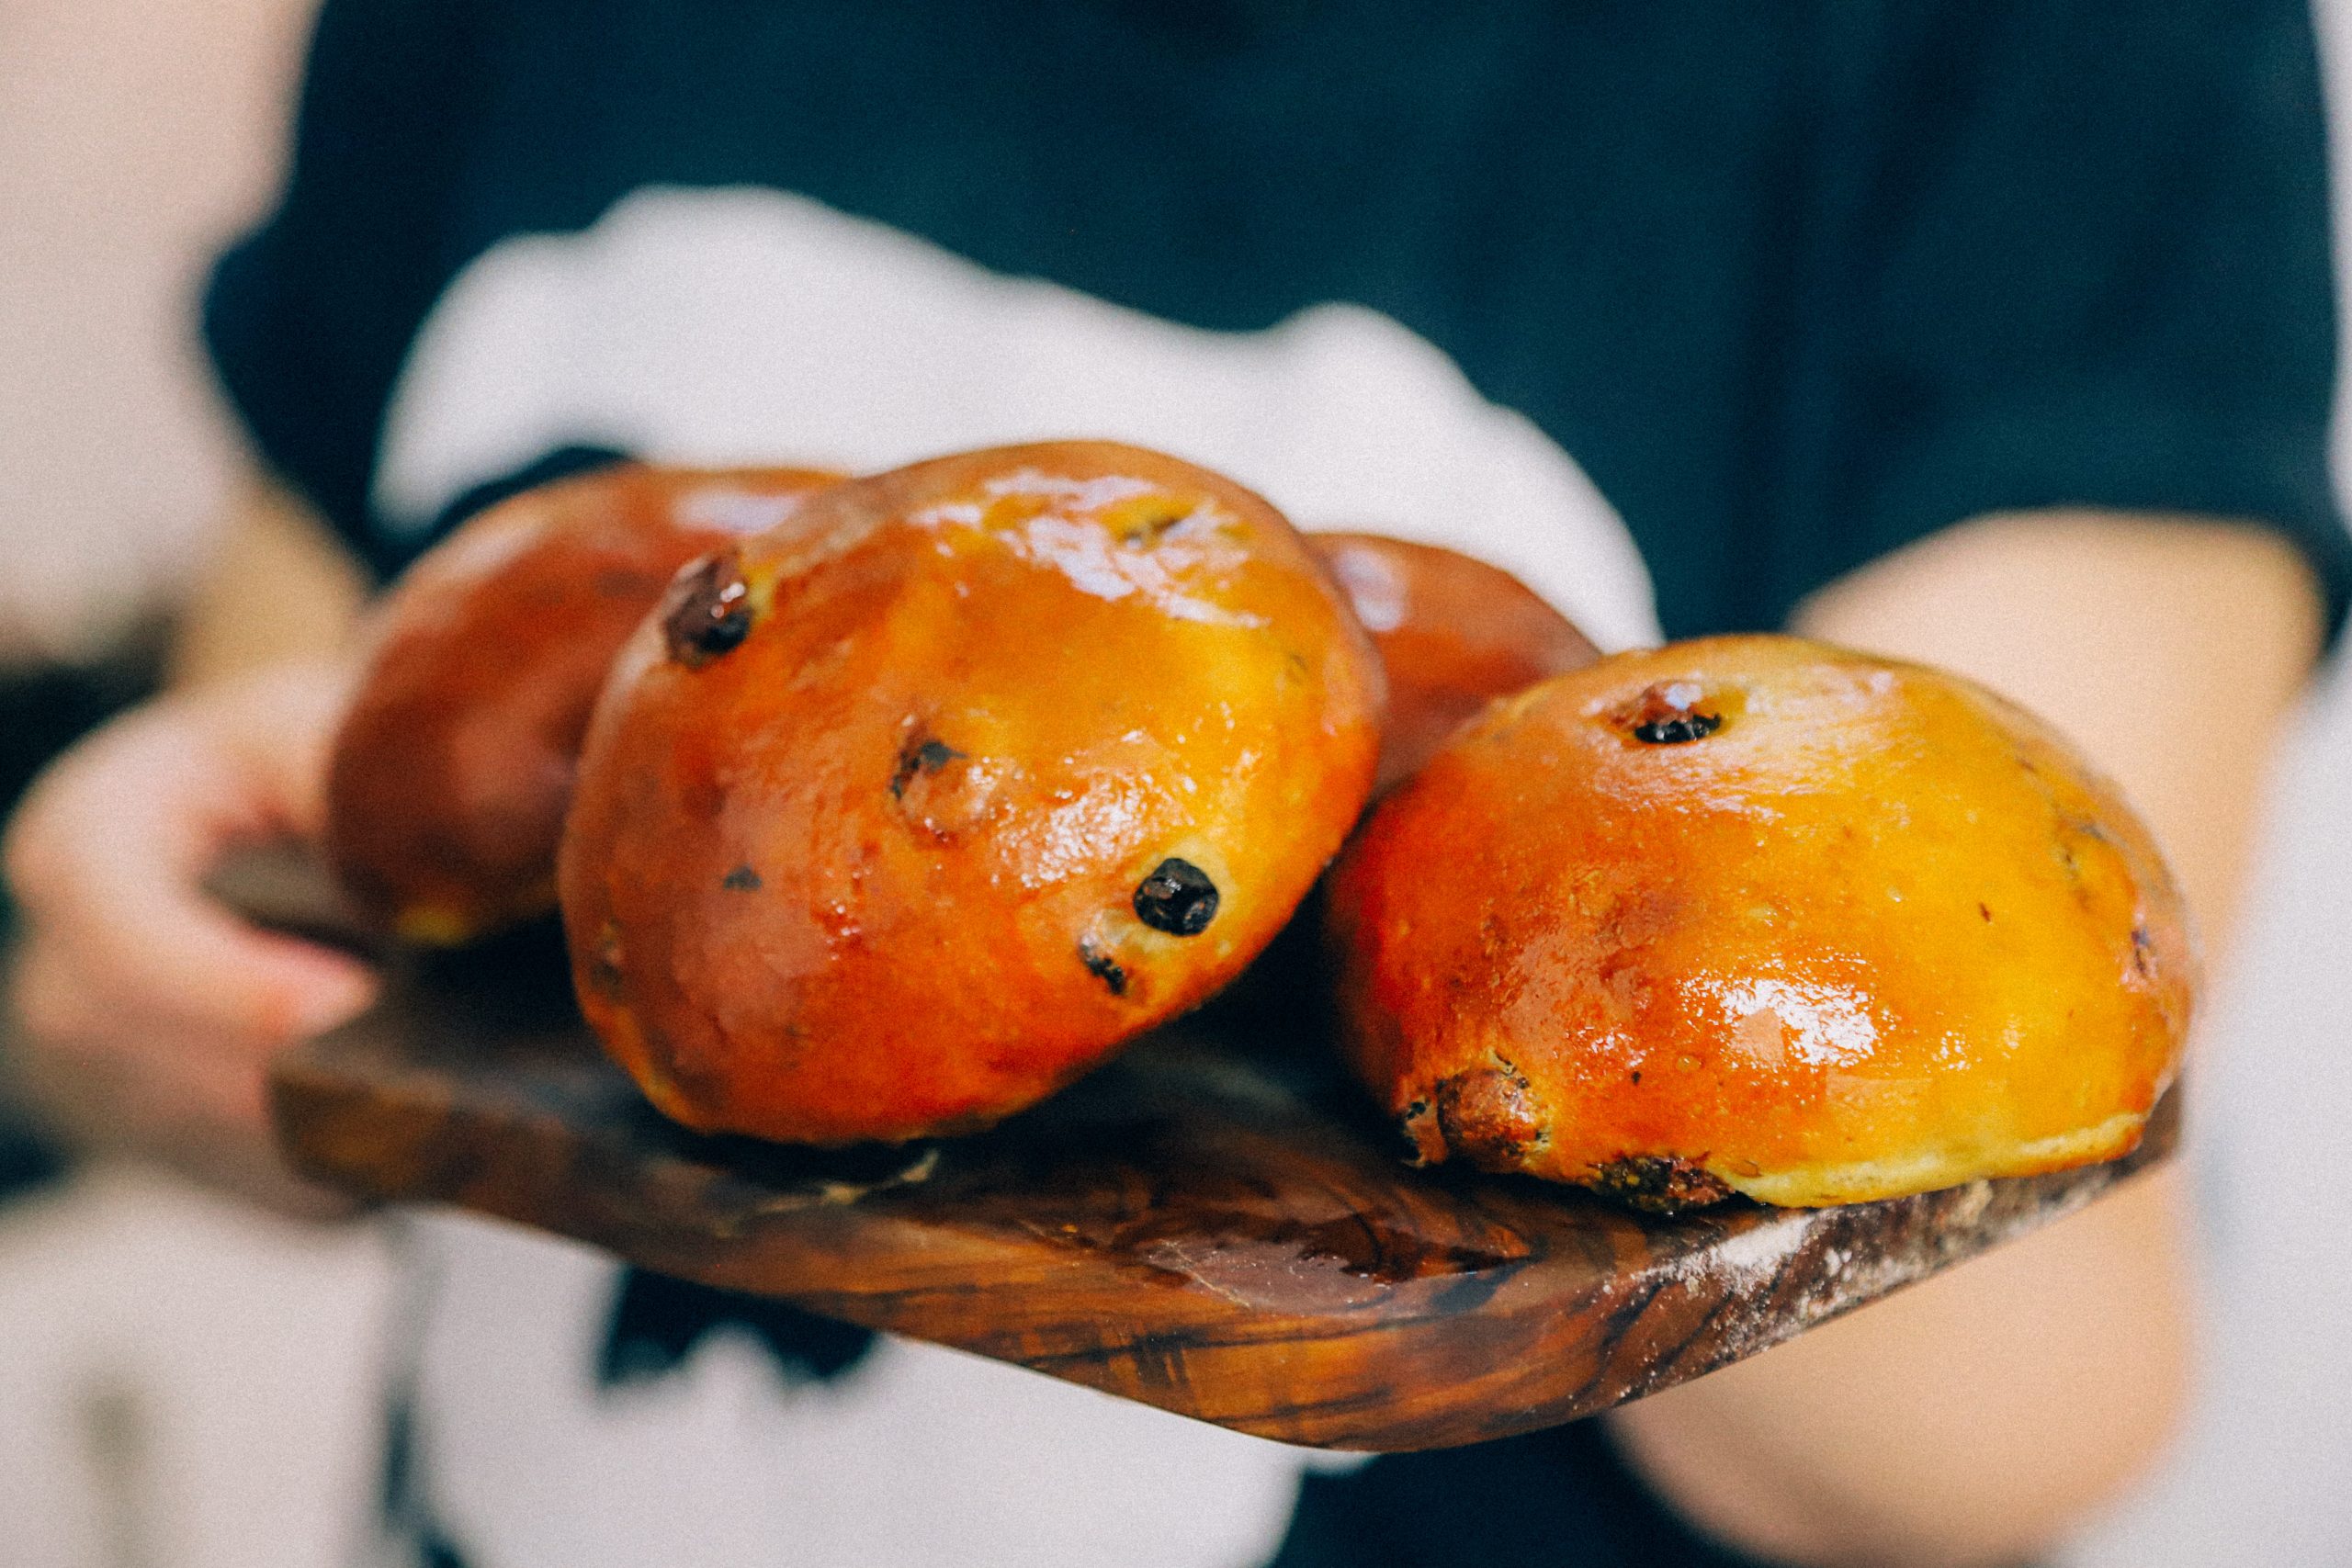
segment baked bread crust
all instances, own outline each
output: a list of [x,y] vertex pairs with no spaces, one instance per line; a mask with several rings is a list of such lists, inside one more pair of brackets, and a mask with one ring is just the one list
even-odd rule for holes
[[1271,506],[1228,480],[1162,455],[1105,444],[1070,443],[969,453],[853,482],[816,497],[789,532],[750,541],[689,573],[623,653],[592,727],[560,867],[576,986],[591,1024],[660,1108],[688,1126],[817,1144],[899,1140],[983,1125],[1038,1100],[1138,1032],[1193,1006],[1239,971],[1274,935],[1333,855],[1369,793],[1378,740],[1381,676],[1376,655],[1312,552]]
[[1306,536],[1344,591],[1381,655],[1387,680],[1388,704],[1375,794],[1382,792],[1417,770],[1487,702],[1555,675],[1589,666],[1600,657],[1598,648],[1552,605],[1505,570],[1450,549],[1373,534],[1317,531]]
[[747,532],[781,524],[806,497],[841,476],[807,469],[694,470],[624,465],[530,491],[476,515],[413,565],[378,611],[370,660],[335,740],[329,766],[326,848],[333,866],[359,906],[408,942],[456,946],[554,908],[554,860],[582,738],[612,659],[684,563]]
[[1736,1191],[1770,1203],[1807,1206],[1868,1200],[2092,1162],[2127,1153],[2176,1071],[2190,1018],[2195,964],[2180,898],[2150,836],[2116,791],[2041,720],[1957,676],[1783,637],[1712,638],[1612,658],[1498,704],[1378,807],[1334,874],[1330,911],[1354,1066],[1430,1163],[1450,1158],[1591,1186],[1650,1208],[1682,1208]]

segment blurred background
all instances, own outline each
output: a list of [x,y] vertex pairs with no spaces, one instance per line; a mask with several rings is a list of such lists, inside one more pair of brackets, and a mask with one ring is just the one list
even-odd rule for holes
[[[193,346],[192,303],[205,264],[272,189],[308,6],[302,0],[0,0],[0,812],[44,757],[154,682],[158,631],[199,563],[234,475],[233,441]],[[387,1241],[371,1224],[314,1229],[254,1217],[150,1172],[64,1168],[0,1111],[0,1568],[212,1568],[346,1564],[365,1558],[381,1445],[376,1380],[392,1306]],[[2352,1562],[2352,1361],[2342,1355],[2338,1325],[2352,1321],[2352,1256],[2340,1247],[2352,1200],[2333,1173],[2352,1167],[2352,1061],[2335,990],[2352,919],[2352,680],[2340,649],[2313,692],[2278,779],[2240,953],[2218,985],[2192,1080],[2193,1153],[2208,1234],[2211,1341],[2196,1418],[2169,1467],[2072,1551],[2075,1565]],[[2335,101],[2352,103],[2352,0],[2324,0],[2318,10]],[[2335,141],[2340,229],[2352,146],[2340,106]],[[2352,425],[2337,410],[2338,486],[2352,491]]]
[[[153,682],[162,626],[201,559],[236,471],[232,435],[194,346],[191,301],[210,256],[266,200],[277,181],[290,96],[311,7],[305,0],[0,0],[0,814],[44,756]],[[256,1217],[160,1177],[129,1169],[64,1170],[0,1112],[0,1563],[11,1568],[147,1565],[233,1568],[353,1562],[376,1484],[378,1337],[389,1272],[378,1236],[368,1229],[310,1230]]]

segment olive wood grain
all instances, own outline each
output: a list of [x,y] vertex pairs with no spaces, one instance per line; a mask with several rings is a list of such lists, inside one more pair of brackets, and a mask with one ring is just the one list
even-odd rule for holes
[[1725,1365],[2064,1213],[2170,1152],[2177,1132],[2177,1094],[2162,1105],[2139,1152],[2109,1166],[1827,1211],[1772,1211],[1738,1202],[1671,1221],[1630,1215],[1569,1189],[1405,1166],[1387,1134],[1312,1052],[1256,1053],[1195,1027],[1165,1032],[1045,1104],[986,1134],[904,1148],[822,1153],[689,1134],[656,1115],[584,1033],[564,994],[550,936],[541,933],[402,976],[378,1011],[282,1061],[273,1086],[281,1140],[295,1164],[317,1179],[376,1199],[447,1202],[581,1239],[656,1271],[783,1299],[847,1321],[967,1349],[1218,1424],[1295,1443],[1372,1450],[1428,1449],[1502,1437],[1599,1411]]

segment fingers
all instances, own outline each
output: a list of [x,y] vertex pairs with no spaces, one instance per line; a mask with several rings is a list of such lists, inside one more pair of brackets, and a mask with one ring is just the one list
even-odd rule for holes
[[373,971],[345,954],[247,926],[199,891],[147,869],[127,865],[113,878],[108,897],[61,902],[37,932],[35,942],[70,949],[89,1004],[127,1018],[165,1024],[174,1031],[215,1035],[243,1043],[257,1056],[345,1023],[370,1005],[379,988]]
[[317,677],[279,679],[232,694],[159,705],[110,727],[68,757],[35,787],[9,837],[7,868],[38,943],[66,951],[94,1005],[186,1030],[276,1044],[334,1028],[367,1007],[377,990],[372,972],[346,955],[249,927],[204,893],[201,882],[231,846],[282,833],[304,817],[315,820],[316,778],[340,689]]
[[293,1219],[320,1220],[350,1213],[356,1204],[289,1174],[277,1158],[267,1100],[266,1072],[275,1049],[243,1035],[186,1032],[174,1021],[107,1008],[102,992],[76,972],[58,943],[33,943],[19,951],[7,987],[17,1029],[7,1054],[9,1094],[76,1149],[161,1162],[200,1183]]
[[166,1024],[95,1016],[88,1009],[89,987],[63,969],[51,952],[28,955],[17,964],[11,985],[23,1023],[43,1032],[18,1040],[10,1063],[10,1095],[78,1150],[163,1163],[199,1183],[295,1219],[322,1220],[352,1213],[356,1204],[288,1172],[277,1156],[267,1105],[265,1062],[238,1039],[175,1034]]
[[25,918],[9,992],[19,1039],[12,1066],[33,1104],[77,1142],[159,1158],[187,1173],[286,1213],[316,1217],[342,1205],[288,1175],[276,1160],[265,1100],[268,1062],[288,1044],[346,1022],[373,1001],[379,984],[372,971],[348,955],[249,926],[204,891],[204,882],[231,848],[318,827],[324,756],[344,696],[339,671],[297,670],[153,705],[110,726],[67,755],[35,786],[8,831],[5,869]]

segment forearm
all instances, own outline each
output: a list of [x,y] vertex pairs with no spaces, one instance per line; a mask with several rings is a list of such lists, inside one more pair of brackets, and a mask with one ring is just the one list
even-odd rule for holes
[[300,500],[257,473],[243,487],[219,536],[219,546],[185,598],[169,663],[171,682],[182,687],[213,683],[279,663],[339,656],[349,649],[368,588],[359,565]]
[[[1752,1549],[1807,1563],[1935,1563],[2010,1562],[2046,1544],[2148,1461],[2165,1438],[2187,1382],[2188,1283],[2182,1183],[2168,1173],[2145,1179],[2082,1214],[1767,1355],[1620,1412],[1614,1428],[1631,1456],[1669,1498],[1720,1533]],[[2165,845],[2212,953],[2227,931],[2270,744],[2316,647],[2316,609],[2306,572],[2287,547],[2267,536],[2222,527],[2053,513],[1976,524],[1866,570],[1807,604],[1796,629],[1826,639],[1933,662],[1973,675],[2052,719],[2122,784]]]

